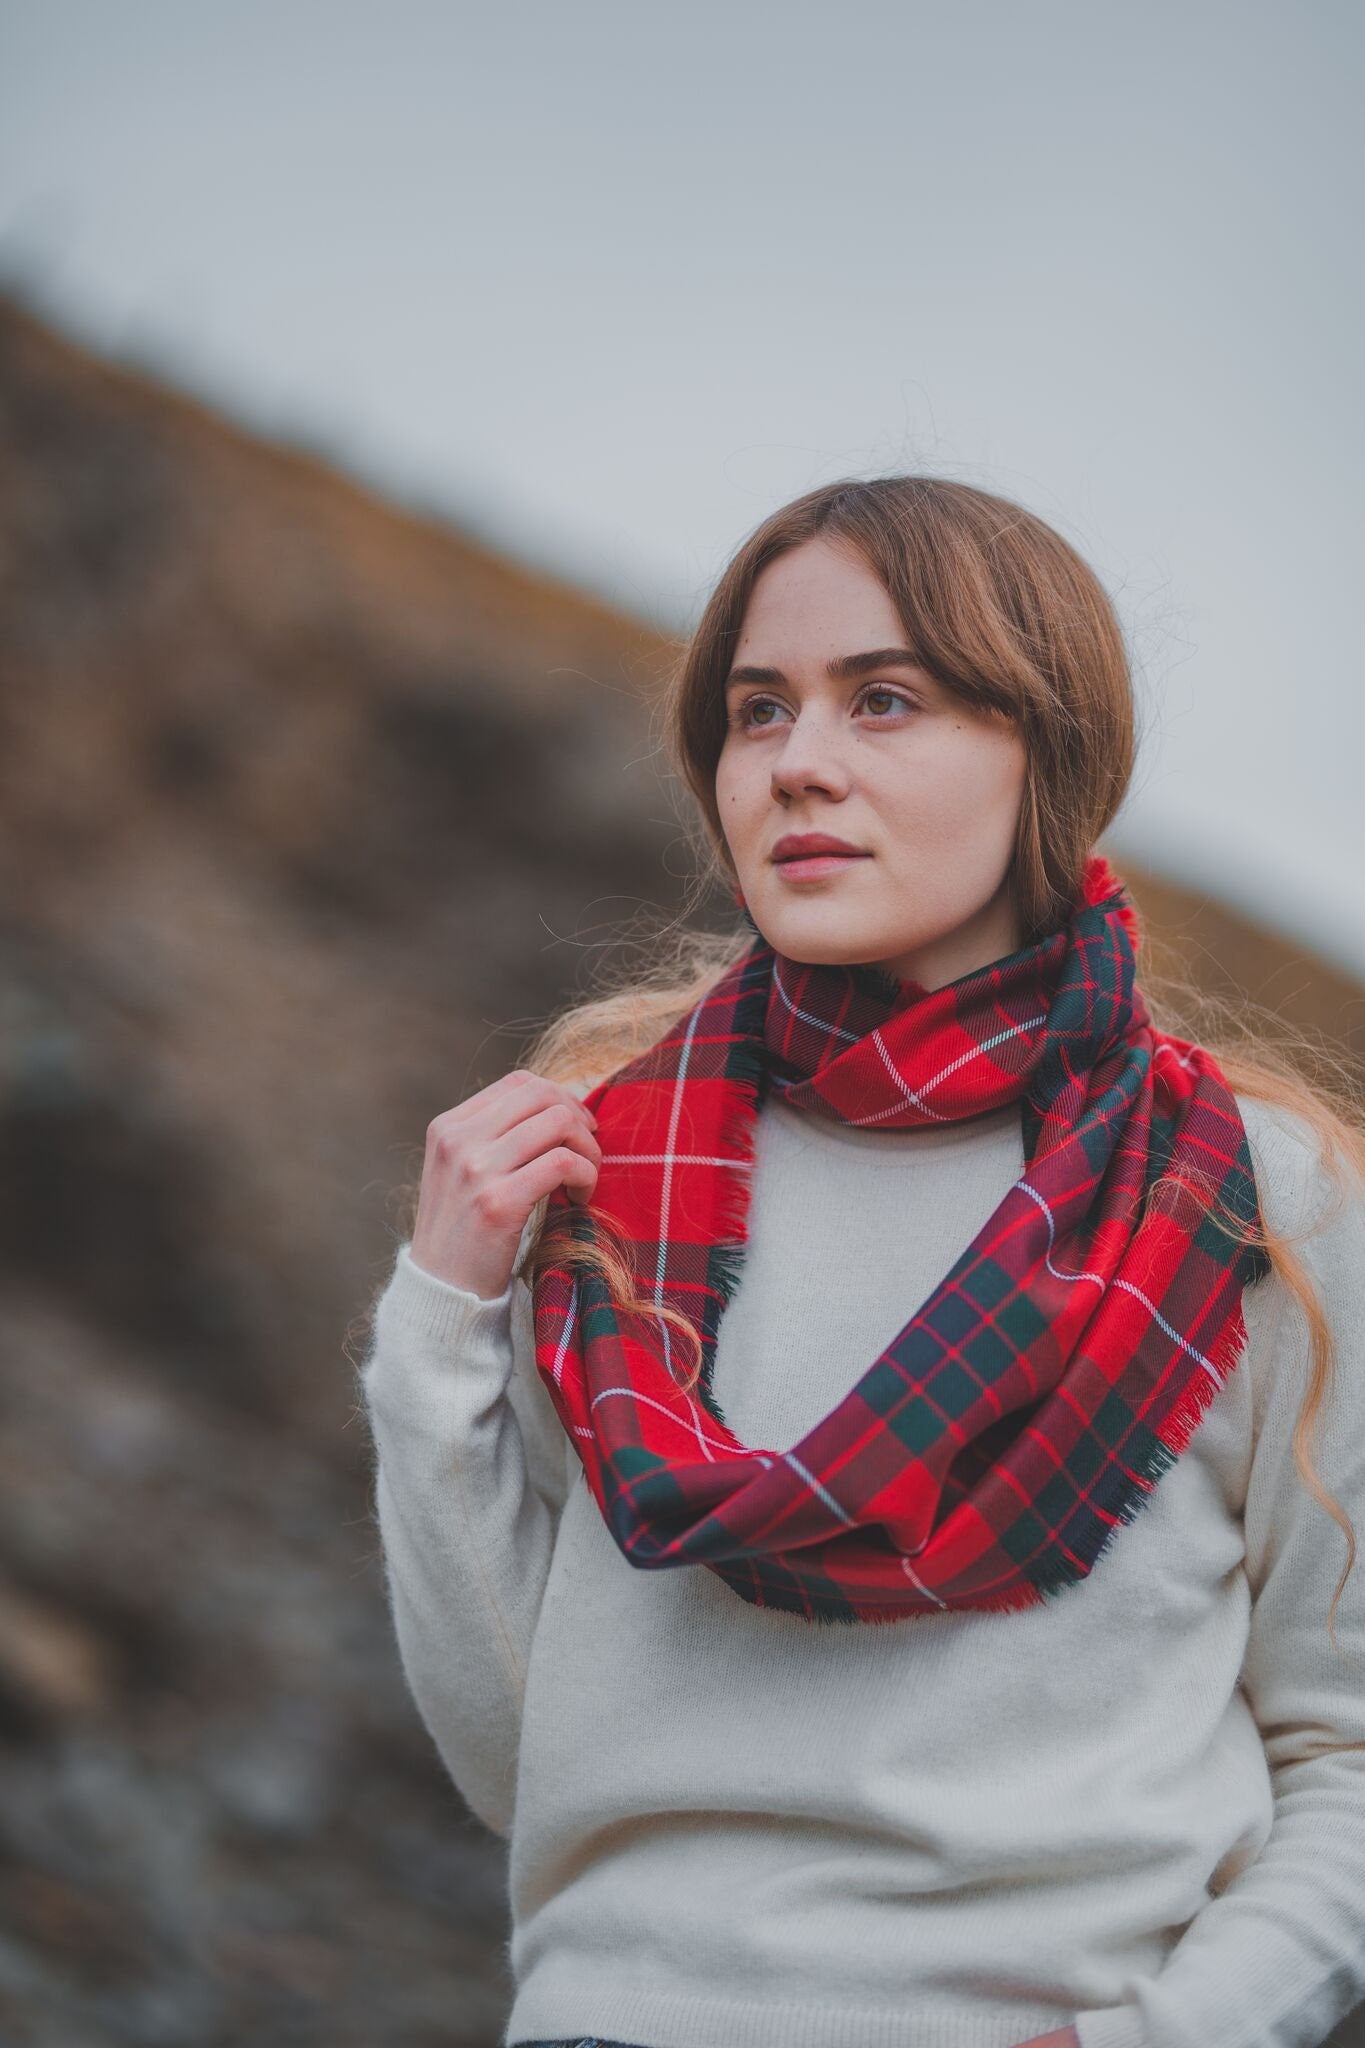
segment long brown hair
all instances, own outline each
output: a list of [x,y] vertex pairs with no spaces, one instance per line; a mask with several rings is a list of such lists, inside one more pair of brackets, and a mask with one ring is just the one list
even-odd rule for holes
[[[655,1041],[753,941],[748,926],[723,934],[687,927],[687,915],[716,886],[733,893],[737,881],[715,801],[716,768],[726,733],[724,684],[755,579],[774,558],[818,535],[856,549],[881,580],[922,663],[979,712],[1015,721],[1027,746],[1027,773],[1011,867],[1027,944],[1058,926],[1075,900],[1084,863],[1120,807],[1136,754],[1129,656],[1113,606],[1095,574],[1072,546],[1041,519],[1010,500],[952,480],[917,474],[828,482],[772,512],[744,541],[723,572],[659,696],[665,748],[695,803],[696,862],[688,902],[677,924],[623,953],[593,994],[558,1013],[536,1037],[521,1066],[573,1084],[600,1078]],[[1158,976],[1149,959],[1140,982],[1155,1025],[1212,1051],[1232,1087],[1303,1117],[1340,1192],[1352,1171],[1365,1179],[1365,1105],[1345,1060],[1254,1004],[1217,999],[1170,975]],[[1328,1613],[1328,1631],[1356,1554],[1355,1530],[1312,1466],[1306,1446],[1335,1369],[1333,1334],[1304,1262],[1293,1248],[1308,1231],[1279,1233],[1264,1225],[1246,1238],[1261,1244],[1305,1317],[1310,1338],[1311,1376],[1292,1442],[1303,1481],[1347,1536],[1348,1556]],[[627,1250],[598,1211],[598,1245],[571,1238],[569,1218],[540,1216],[517,1268],[529,1285],[550,1264],[592,1265],[622,1307],[669,1318],[692,1362],[686,1383],[694,1385],[701,1347],[685,1318],[637,1296]]]

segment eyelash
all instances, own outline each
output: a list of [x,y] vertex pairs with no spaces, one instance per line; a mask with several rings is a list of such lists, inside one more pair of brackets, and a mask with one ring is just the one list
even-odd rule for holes
[[[757,693],[745,699],[732,716],[729,722],[737,730],[770,730],[772,726],[759,728],[754,727],[748,715],[755,704],[778,702],[773,698]],[[885,685],[869,684],[860,695],[858,702],[864,697],[874,695],[886,696],[910,710],[915,708],[914,702],[899,691]]]

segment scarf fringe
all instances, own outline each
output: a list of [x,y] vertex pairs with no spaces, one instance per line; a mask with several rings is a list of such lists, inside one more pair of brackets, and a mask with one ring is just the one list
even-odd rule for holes
[[[1204,1374],[1192,1379],[1166,1419],[1166,1438],[1154,1437],[1148,1452],[1131,1465],[1134,1484],[1113,1512],[1115,1517],[1089,1559],[1079,1566],[1057,1554],[1026,1586],[973,1602],[970,1612],[1023,1612],[1059,1595],[1084,1578],[1109,1553],[1121,1529],[1132,1524],[1147,1505],[1161,1477],[1174,1466],[1241,1359],[1247,1339],[1245,1319],[1240,1303],[1237,1314],[1207,1354],[1216,1379]],[[843,1599],[834,1609],[816,1605],[795,1590],[790,1594],[759,1592],[752,1604],[794,1614],[817,1623],[853,1623],[890,1624],[956,1610],[952,1608],[867,1606]],[[1260,1266],[1253,1267],[1252,1279],[1259,1277]]]

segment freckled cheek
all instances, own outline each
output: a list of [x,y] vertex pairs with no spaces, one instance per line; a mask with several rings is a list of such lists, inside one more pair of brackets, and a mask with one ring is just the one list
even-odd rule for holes
[[993,805],[1018,792],[1024,765],[1014,749],[975,741],[964,743],[959,739],[959,744],[947,745],[917,765],[924,772],[916,776],[920,795],[943,805]]
[[906,849],[950,848],[980,843],[990,817],[1008,810],[1011,821],[1017,811],[1021,785],[1019,769],[1009,762],[946,749],[940,759],[917,761],[913,771],[896,775],[883,784],[875,800],[876,809],[893,839]]
[[761,813],[770,800],[769,783],[767,778],[753,772],[746,773],[741,769],[717,774],[715,789],[717,806],[722,813],[740,823],[747,817]]
[[718,770],[715,783],[715,800],[717,812],[731,850],[742,857],[752,853],[756,842],[761,842],[771,804],[771,797],[766,783],[742,772]]

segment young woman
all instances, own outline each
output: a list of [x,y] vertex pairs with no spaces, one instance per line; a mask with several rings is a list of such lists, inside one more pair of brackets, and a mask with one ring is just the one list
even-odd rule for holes
[[553,1020],[527,1063],[431,1120],[414,1227],[378,1305],[363,1381],[376,1447],[376,1501],[397,1640],[415,1703],[468,1806],[510,1842],[512,2044],[626,2043],[665,2048],[1310,2048],[1365,1996],[1365,1589],[1350,1571],[1365,1483],[1365,1138],[1353,1103],[1253,1046],[1180,1035],[1154,1021],[1133,904],[1096,842],[1122,801],[1134,755],[1130,678],[1112,606],[1076,551],[1024,508],[954,482],[912,475],[826,485],[765,520],[722,576],[666,700],[673,753],[743,919],[733,935],[690,934],[660,967]]

